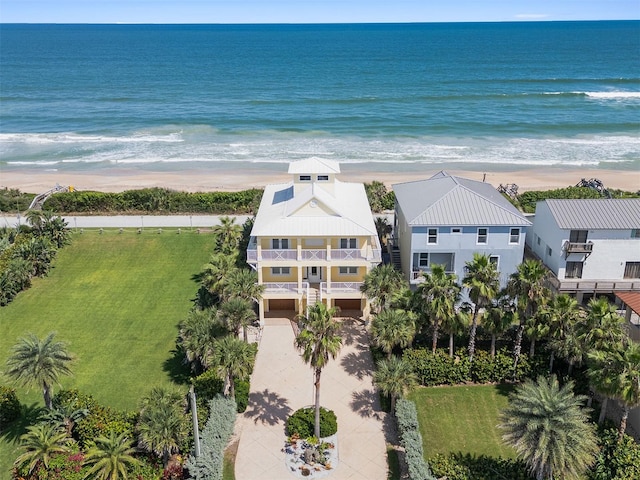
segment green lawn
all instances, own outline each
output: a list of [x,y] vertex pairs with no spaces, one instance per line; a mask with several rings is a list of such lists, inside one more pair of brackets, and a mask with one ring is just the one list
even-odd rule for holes
[[[76,388],[93,395],[98,401],[119,409],[136,410],[140,398],[153,386],[175,384],[184,379],[185,371],[174,351],[178,322],[186,316],[198,287],[194,277],[208,260],[214,244],[213,236],[167,230],[160,234],[145,233],[141,235],[130,233],[118,234],[117,230],[105,230],[104,235],[92,230],[85,230],[84,234],[74,234],[72,244],[60,251],[48,278],[36,279],[31,289],[19,294],[11,304],[0,309],[0,371],[4,367],[6,359],[18,338],[32,332],[41,337],[52,331],[57,332],[57,339],[68,342],[70,351],[77,356],[73,377],[62,377],[63,388]],[[0,444],[0,479],[15,457],[7,437],[15,437],[19,432],[4,435]],[[43,402],[41,392],[34,388],[30,392],[20,388],[18,394],[22,404],[42,406]]]
[[499,412],[507,406],[508,394],[513,388],[503,385],[481,385],[475,386],[430,387],[417,389],[408,396],[416,403],[425,456],[429,457],[440,454],[458,453],[508,458],[515,458],[515,450],[503,445],[501,439],[501,433],[497,428]]

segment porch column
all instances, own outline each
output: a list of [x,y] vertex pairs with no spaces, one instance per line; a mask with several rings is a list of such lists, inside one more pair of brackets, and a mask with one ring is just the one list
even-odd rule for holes
[[297,238],[297,261],[302,261],[302,240],[301,238]]
[[256,253],[257,257],[257,261],[263,260],[262,259],[261,250],[262,250],[260,242],[258,242],[257,245],[257,249]]
[[257,267],[258,284],[261,285],[263,284],[263,280],[262,267],[259,267],[258,269]]
[[331,289],[330,287],[331,285],[332,280],[331,275],[331,270],[332,265],[330,264],[328,264],[326,268],[327,273],[326,276],[327,289],[327,293],[330,293]]
[[297,268],[297,274],[298,292],[301,293],[302,293],[303,283],[303,278],[302,271],[303,267],[300,265],[298,265]]
[[258,303],[259,309],[259,320],[260,326],[264,326],[265,324],[265,315],[264,317],[265,311],[265,303],[269,301],[265,299],[261,299]]

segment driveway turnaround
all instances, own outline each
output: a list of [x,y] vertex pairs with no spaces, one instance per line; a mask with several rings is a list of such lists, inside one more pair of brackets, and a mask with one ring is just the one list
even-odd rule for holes
[[[237,419],[236,432],[240,436],[235,465],[236,478],[243,480],[284,480],[296,478],[285,463],[284,443],[286,438],[285,423],[288,416],[299,408],[314,405],[313,370],[304,363],[294,345],[294,333],[289,318],[267,318],[264,328],[251,381],[251,389],[247,411]],[[385,426],[388,418],[381,410],[378,395],[373,386],[371,377],[373,364],[369,350],[369,340],[362,322],[351,318],[344,318],[342,331],[343,345],[339,356],[323,369],[321,380],[321,405],[335,412],[338,422],[338,466],[325,478],[333,480],[387,480],[387,471]]]

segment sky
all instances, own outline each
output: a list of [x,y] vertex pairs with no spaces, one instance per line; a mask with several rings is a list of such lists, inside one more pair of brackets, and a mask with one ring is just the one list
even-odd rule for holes
[[394,22],[462,22],[511,21],[615,20],[640,19],[640,0],[356,0],[0,0],[0,23],[221,23],[225,24],[242,23],[361,23]]

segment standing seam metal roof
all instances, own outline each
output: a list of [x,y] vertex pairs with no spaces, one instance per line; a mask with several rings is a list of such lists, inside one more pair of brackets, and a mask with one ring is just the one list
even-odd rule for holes
[[558,225],[562,229],[614,230],[619,229],[640,229],[640,198],[636,199],[550,199],[544,200]]

